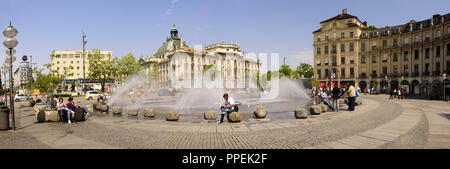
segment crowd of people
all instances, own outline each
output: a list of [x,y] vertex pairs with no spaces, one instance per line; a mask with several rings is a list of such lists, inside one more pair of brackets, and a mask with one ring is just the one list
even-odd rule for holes
[[[348,99],[348,103],[349,111],[354,111],[355,101],[359,96],[359,91],[353,86],[355,85],[351,83],[348,88],[337,87],[337,86],[332,88],[331,90],[328,88],[317,88],[314,90],[312,90],[312,94],[315,98],[318,96],[319,100],[314,100],[314,104],[318,101],[326,105],[333,111],[339,111],[339,99],[343,98],[347,98]],[[329,96],[331,96],[331,101],[329,100]]]
[[407,90],[406,90],[402,88],[398,89],[395,89],[390,91],[390,95],[389,100],[394,100],[392,99],[398,98],[398,100],[402,99],[406,99],[408,95],[408,94]]
[[58,98],[55,98],[57,102],[55,109],[58,111],[58,116],[59,114],[62,119],[63,122],[65,118],[64,116],[68,117],[67,118],[67,122],[70,123],[71,123],[72,116],[75,116],[75,111],[76,113],[77,109],[82,112],[82,116],[84,116],[80,118],[84,119],[85,116],[91,116],[85,107],[81,107],[76,105],[73,100],[73,97],[69,97],[68,100],[67,104],[64,103],[64,99],[62,97]]

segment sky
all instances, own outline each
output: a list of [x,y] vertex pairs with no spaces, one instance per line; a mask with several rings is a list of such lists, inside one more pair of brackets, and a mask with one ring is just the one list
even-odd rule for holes
[[[286,63],[295,68],[302,62],[313,64],[313,36],[312,32],[320,28],[320,22],[340,14],[343,8],[348,9],[349,14],[357,16],[361,21],[367,21],[370,26],[383,27],[403,24],[411,20],[422,20],[431,18],[435,14],[445,14],[450,12],[450,0],[375,0],[370,1],[360,0],[323,0],[319,1],[281,0],[111,0],[1,0],[2,6],[0,13],[0,29],[2,30],[8,26],[10,21],[19,32],[15,66],[19,64],[23,55],[33,55],[33,61],[41,68],[50,61],[50,55],[53,50],[82,50],[82,32],[87,33],[87,50],[95,49],[108,50],[112,51],[114,57],[121,57],[130,52],[137,57],[144,55],[148,57],[153,55],[170,34],[170,29],[174,23],[184,40],[192,47],[196,45],[208,45],[221,41],[237,43],[245,53],[279,53],[281,58],[286,57]],[[5,52],[0,52],[0,64],[4,62],[6,56]],[[0,49],[7,50],[2,45]]]

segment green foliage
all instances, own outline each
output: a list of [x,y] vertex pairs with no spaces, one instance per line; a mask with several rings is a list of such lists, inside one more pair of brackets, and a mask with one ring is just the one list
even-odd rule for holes
[[104,87],[107,81],[113,79],[117,77],[118,68],[115,63],[116,59],[105,58],[107,57],[100,55],[100,50],[95,50],[94,49],[92,57],[88,57],[89,61],[89,72],[88,77],[92,80],[96,79],[101,85],[101,91],[104,92]]
[[317,79],[312,79],[311,81],[310,79],[311,86],[314,87],[320,85],[320,81]]
[[280,74],[280,78],[282,77],[286,77],[290,78],[291,76],[292,70],[289,65],[282,65],[280,68],[279,72]]
[[[33,71],[35,73],[36,77],[35,81],[33,82],[29,82],[25,87],[25,88],[30,90],[39,89],[41,93],[51,93],[59,86],[60,86],[64,78],[63,76],[58,76],[56,75],[56,71],[52,71],[48,74],[46,74],[42,73],[44,69],[39,69],[35,68]],[[50,68],[51,64],[46,64],[46,68]]]
[[298,72],[301,78],[302,74],[304,78],[312,78],[314,74],[314,70],[312,66],[310,64],[306,63],[299,63],[301,64],[297,67],[296,72]]
[[114,64],[113,62],[113,67],[117,67],[115,69],[117,70],[116,79],[117,80],[120,82],[121,82],[129,76],[133,74],[134,73],[138,72],[143,69],[142,68],[134,55],[130,53],[129,53],[125,56],[124,56],[120,59],[115,60]]
[[372,30],[376,29],[376,27],[372,25],[368,26],[363,26],[362,29],[365,30]]

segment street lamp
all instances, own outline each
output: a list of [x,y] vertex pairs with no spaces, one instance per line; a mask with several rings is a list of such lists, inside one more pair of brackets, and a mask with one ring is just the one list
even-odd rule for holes
[[3,32],[3,34],[6,38],[3,43],[5,47],[9,49],[9,57],[7,57],[7,63],[9,60],[10,74],[10,107],[12,118],[12,129],[15,130],[15,125],[14,106],[14,100],[12,96],[13,92],[14,94],[13,83],[13,77],[12,73],[13,69],[12,64],[15,59],[13,52],[13,49],[18,45],[18,41],[14,38],[18,33],[17,29],[13,28],[10,21],[10,26],[7,27]]
[[444,101],[446,101],[446,93],[445,95],[446,87],[445,82],[447,75],[448,74],[444,73],[442,74],[443,80],[444,89],[443,87],[444,91],[443,94],[444,92]]
[[85,46],[87,42],[86,40],[85,42],[86,35],[83,31],[82,37],[83,43],[82,41],[83,45],[83,93],[87,92],[86,91],[86,84],[85,79],[86,81],[85,72]]

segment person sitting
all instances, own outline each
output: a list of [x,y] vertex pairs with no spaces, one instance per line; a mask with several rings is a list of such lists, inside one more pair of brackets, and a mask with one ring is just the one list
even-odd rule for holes
[[82,110],[83,111],[83,115],[86,116],[90,116],[90,115],[86,109],[86,108],[78,106],[77,107],[73,100],[73,97],[70,97],[68,100],[67,106],[70,110],[75,111],[76,111],[77,108]]
[[103,98],[102,95],[98,95],[97,102],[101,102],[99,101],[104,99]]
[[334,107],[332,103],[330,102],[326,93],[327,92],[323,92],[323,90],[320,95],[320,98],[322,102],[323,103],[332,109],[332,111],[334,111]]
[[63,98],[59,98],[59,100],[57,104],[57,107],[56,107],[58,111],[58,112],[61,116],[61,112],[63,116],[65,112],[66,114],[67,112],[68,122],[69,123],[71,123],[71,114],[75,113],[74,112],[66,107],[65,105],[64,107],[64,102]]
[[220,124],[223,123],[224,117],[225,115],[229,116],[229,114],[235,111],[235,102],[233,98],[228,95],[230,94],[226,93],[223,96],[223,97],[225,100],[224,106],[223,104],[221,107],[221,117],[219,121],[216,123]]

